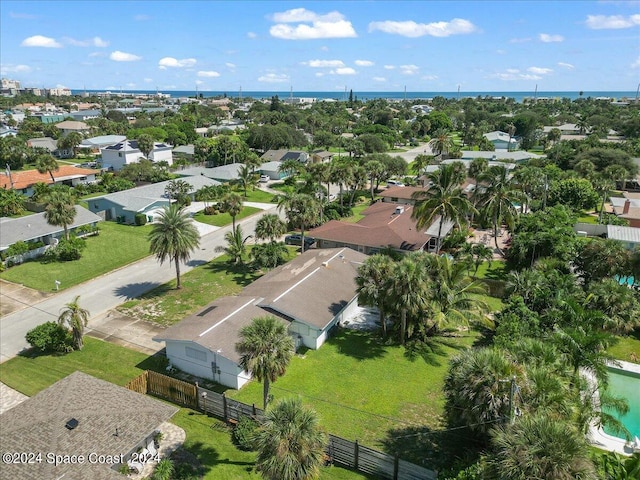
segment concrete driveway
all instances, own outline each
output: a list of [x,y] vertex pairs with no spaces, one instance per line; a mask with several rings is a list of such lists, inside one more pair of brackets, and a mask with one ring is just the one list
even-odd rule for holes
[[52,296],[54,294],[37,291],[19,284],[12,283],[5,280],[0,280],[0,318],[36,304],[43,300]]

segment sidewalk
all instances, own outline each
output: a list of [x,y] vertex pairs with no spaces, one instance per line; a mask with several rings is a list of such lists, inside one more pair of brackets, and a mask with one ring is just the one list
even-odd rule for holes
[[10,409],[21,403],[25,400],[29,398],[25,395],[11,388],[3,383],[0,383],[0,414],[1,414]]

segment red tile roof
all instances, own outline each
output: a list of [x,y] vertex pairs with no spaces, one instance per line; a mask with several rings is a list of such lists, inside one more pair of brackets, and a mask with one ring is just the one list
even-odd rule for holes
[[[376,247],[383,247],[390,246],[394,248],[408,251],[421,250],[431,237],[425,233],[426,229],[418,231],[416,227],[416,221],[411,218],[414,206],[408,205],[400,205],[389,203],[377,202],[361,213],[365,217],[356,223],[350,223],[333,220],[308,232],[309,236],[319,239],[357,245]],[[397,208],[403,209],[402,213],[395,213]]]
[[[43,175],[36,170],[21,171],[11,172],[11,178],[13,181],[13,188],[18,190],[30,187],[36,183],[41,182],[48,185],[53,183],[50,175],[46,171]],[[91,175],[96,174],[97,170],[76,167],[71,165],[60,165],[58,170],[53,172],[53,175],[56,180],[61,180],[64,176],[65,179]],[[9,177],[5,171],[0,174],[0,188],[11,189],[11,184]]]

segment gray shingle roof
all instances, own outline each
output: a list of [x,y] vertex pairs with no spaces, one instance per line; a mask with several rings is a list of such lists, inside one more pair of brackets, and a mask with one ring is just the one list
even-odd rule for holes
[[[122,479],[121,474],[104,464],[91,464],[87,461],[83,464],[54,466],[46,461],[45,454],[66,455],[84,455],[86,459],[90,453],[109,455],[128,455],[142,441],[154,432],[160,424],[173,416],[178,409],[166,403],[76,371],[31,398],[0,415],[0,449],[4,452],[42,452],[42,462],[28,465],[4,464],[1,468],[2,478],[31,480],[52,479],[76,480],[95,479]],[[73,418],[79,421],[78,426],[72,430],[65,428],[65,424]]]
[[607,225],[607,238],[630,243],[639,244],[640,242],[640,228],[638,228],[623,226]]
[[[39,238],[46,235],[50,235],[62,232],[64,228],[57,226],[53,226],[47,223],[43,212],[31,215],[17,218],[7,218],[5,217],[0,219],[0,249],[4,249],[20,240],[25,241]],[[75,206],[76,216],[73,223],[69,228],[70,229],[100,221],[102,220],[99,216],[80,206]]]
[[238,178],[240,168],[245,165],[241,163],[233,163],[231,164],[223,165],[216,167],[209,168],[199,167],[193,167],[178,171],[176,173],[182,176],[194,176],[201,175],[213,179],[224,181],[234,180]]

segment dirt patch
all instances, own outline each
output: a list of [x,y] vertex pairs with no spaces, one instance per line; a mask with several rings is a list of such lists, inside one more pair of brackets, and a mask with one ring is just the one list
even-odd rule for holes
[[52,293],[41,292],[24,286],[3,280],[0,280],[0,317],[2,317],[32,306],[53,295]]

